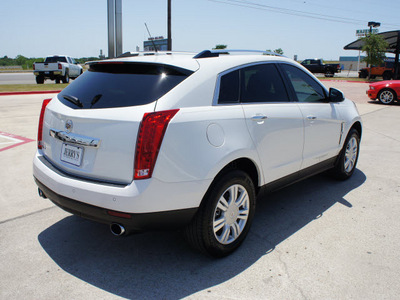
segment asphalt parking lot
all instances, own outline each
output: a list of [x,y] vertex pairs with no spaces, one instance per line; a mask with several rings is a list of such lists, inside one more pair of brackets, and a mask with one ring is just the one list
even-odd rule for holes
[[229,257],[217,260],[192,251],[183,239],[180,232],[152,232],[121,238],[112,237],[107,226],[94,223],[68,214],[37,195],[37,188],[32,179],[32,160],[36,147],[37,124],[42,100],[55,95],[0,96],[0,299],[114,299],[118,298],[141,299],[321,299],[397,299],[400,292],[400,259],[398,253],[400,242],[400,104],[386,106],[369,101],[365,93],[368,84],[333,81],[324,81],[325,86],[340,88],[347,97],[355,101],[362,116],[364,125],[359,162],[353,177],[345,182],[335,181],[324,175],[319,175],[269,195],[259,194],[255,219],[248,237],[240,249]]

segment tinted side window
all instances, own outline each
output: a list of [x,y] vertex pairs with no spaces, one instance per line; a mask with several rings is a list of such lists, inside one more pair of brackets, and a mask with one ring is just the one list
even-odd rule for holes
[[241,102],[247,103],[262,102],[290,102],[289,98],[279,72],[274,64],[261,64],[258,65],[247,67],[240,70],[241,89]]
[[239,71],[237,70],[221,76],[220,83],[219,92],[218,103],[237,103],[239,100]]
[[292,85],[296,95],[299,102],[321,102],[325,100],[325,94],[324,90],[316,81],[303,71],[296,67],[285,64],[281,65],[288,77]]

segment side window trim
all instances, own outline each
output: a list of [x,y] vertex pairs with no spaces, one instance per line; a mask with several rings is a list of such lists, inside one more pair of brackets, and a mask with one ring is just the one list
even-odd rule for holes
[[[221,78],[225,75],[238,70],[242,68],[244,66],[238,66],[224,71],[218,74],[217,77],[212,104],[212,106],[229,105],[236,105],[240,104],[239,98],[237,102],[231,103],[219,103],[220,86],[221,82]],[[238,88],[239,90],[239,95],[240,93],[240,83]],[[240,76],[240,72],[239,71],[239,76]],[[240,77],[239,78],[239,83],[240,81]]]
[[[298,100],[296,93],[291,83],[290,84],[290,79],[283,68],[282,69],[282,65],[288,65],[296,68],[300,70],[314,82],[319,86],[322,88],[324,95],[325,99],[327,99],[329,93],[326,87],[319,82],[317,81],[311,76],[305,72],[300,68],[293,64],[283,62],[279,64],[278,65],[279,69],[282,75],[285,79],[284,81],[287,86],[288,91],[290,91],[290,95],[293,99],[294,102],[303,103]],[[325,102],[313,102],[316,103],[327,103]]]

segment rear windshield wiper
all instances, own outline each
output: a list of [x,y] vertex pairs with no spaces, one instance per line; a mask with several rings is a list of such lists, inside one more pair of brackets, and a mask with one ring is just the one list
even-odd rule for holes
[[77,97],[69,95],[64,95],[63,98],[68,101],[72,103],[81,108],[83,108],[83,104],[82,103]]

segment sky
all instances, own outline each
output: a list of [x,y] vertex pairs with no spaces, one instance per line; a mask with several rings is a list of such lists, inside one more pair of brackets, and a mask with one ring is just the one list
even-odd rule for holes
[[[322,58],[326,60],[338,60],[340,56],[358,56],[358,51],[343,50],[344,46],[357,39],[355,30],[367,28],[368,21],[380,22],[379,32],[400,30],[400,0],[274,0],[172,0],[172,48],[176,51],[188,51],[197,52],[214,47],[218,44],[228,45],[228,49],[242,49],[261,50],[281,48],[286,56],[293,58],[296,54],[299,60],[310,58]],[[42,0],[38,1],[26,0],[0,0],[0,57],[8,56],[14,58],[18,55],[29,57],[44,57],[48,55],[63,54],[78,58],[82,57],[99,56],[101,48],[106,56],[108,55],[107,16],[107,0]],[[143,51],[143,42],[148,36],[144,23],[147,23],[152,36],[167,36],[167,0],[122,0],[122,14],[123,52],[136,50],[137,45]]]

